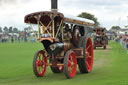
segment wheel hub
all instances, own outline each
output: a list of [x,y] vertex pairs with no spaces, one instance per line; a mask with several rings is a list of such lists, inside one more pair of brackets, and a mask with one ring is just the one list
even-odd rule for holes
[[43,62],[42,61],[38,61],[38,66],[42,66],[43,64]]

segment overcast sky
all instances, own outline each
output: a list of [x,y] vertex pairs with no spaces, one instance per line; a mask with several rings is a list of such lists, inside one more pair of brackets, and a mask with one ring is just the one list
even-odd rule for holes
[[[123,27],[128,24],[128,17],[127,19],[128,13],[128,0],[58,0],[58,4],[59,12],[63,12],[62,13],[71,15],[76,16],[82,12],[87,12],[92,14],[96,16],[94,17],[97,17],[99,22],[100,22],[101,26],[106,27],[108,29],[109,29],[114,25],[121,25],[119,26]],[[22,29],[27,26],[24,23],[24,16],[30,13],[40,11],[46,11],[51,9],[51,5],[50,1],[52,0],[0,0],[0,26],[4,27],[5,26],[11,26],[16,27]]]

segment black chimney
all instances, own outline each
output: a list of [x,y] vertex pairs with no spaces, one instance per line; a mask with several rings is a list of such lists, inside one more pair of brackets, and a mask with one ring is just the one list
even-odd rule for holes
[[58,6],[57,4],[58,0],[51,0],[51,9],[52,11],[56,11],[56,13],[58,9],[57,5]]

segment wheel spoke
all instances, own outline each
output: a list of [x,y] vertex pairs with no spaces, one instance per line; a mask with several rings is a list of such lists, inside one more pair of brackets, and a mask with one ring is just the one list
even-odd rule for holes
[[86,56],[88,56],[88,52],[86,50],[85,54],[86,52]]
[[70,60],[72,63],[73,59],[72,56],[70,56]]
[[69,69],[69,73],[72,73],[74,66],[73,56],[70,56],[70,61],[69,59],[70,64]]
[[36,65],[38,65],[39,61],[40,60],[36,60]]
[[71,66],[72,70],[73,69],[75,65],[74,66],[74,62]]
[[43,52],[42,57],[42,61],[46,60],[45,59],[45,56]]
[[71,62],[72,61],[68,60],[68,66],[71,66]]
[[69,68],[68,66],[68,72],[71,73],[72,71],[71,65]]
[[90,58],[88,57],[90,56],[88,51],[86,51],[86,59]]
[[40,56],[40,52],[38,56],[39,58],[39,60],[41,60]]
[[87,60],[86,62],[87,68],[91,67],[90,66]]
[[45,61],[44,57],[42,57],[42,63],[44,66]]
[[38,66],[38,71],[40,75],[40,66]]
[[42,57],[42,61],[43,63],[45,59],[44,58],[44,54]]
[[40,61],[44,60],[43,59],[43,55],[40,56]]
[[89,49],[91,45],[90,45],[85,49],[88,50]]
[[39,53],[37,56],[37,60],[39,61],[40,60],[39,57]]
[[41,73],[45,70],[43,68],[45,67],[41,66]]
[[91,59],[91,56],[88,56],[89,59]]

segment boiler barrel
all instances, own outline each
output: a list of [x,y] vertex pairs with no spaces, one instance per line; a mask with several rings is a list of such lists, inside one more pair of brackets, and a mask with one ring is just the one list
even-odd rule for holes
[[56,55],[59,53],[61,53],[61,51],[64,51],[65,52],[72,47],[72,44],[70,43],[55,43],[53,44],[52,44],[49,46],[50,50],[49,48],[48,53]]

